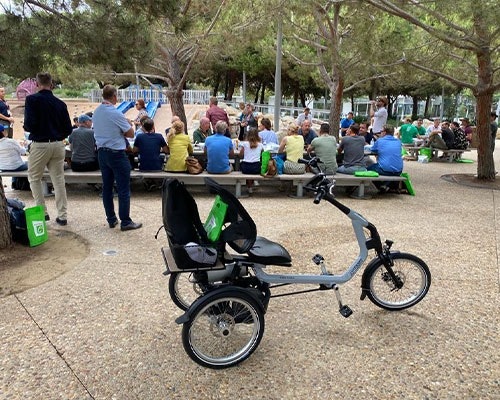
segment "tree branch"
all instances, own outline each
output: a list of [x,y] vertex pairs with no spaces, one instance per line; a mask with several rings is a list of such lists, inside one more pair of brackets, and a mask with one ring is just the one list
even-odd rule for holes
[[478,88],[475,86],[469,83],[462,81],[459,80],[449,75],[432,69],[407,60],[406,63],[416,68],[426,72],[432,75],[438,76],[458,86],[465,87],[470,89],[474,91]]
[[397,75],[397,72],[392,72],[392,73],[376,75],[366,78],[363,79],[355,83],[344,89],[344,92],[348,92],[352,90],[361,84],[368,81],[372,80],[385,78],[389,76],[396,75]]

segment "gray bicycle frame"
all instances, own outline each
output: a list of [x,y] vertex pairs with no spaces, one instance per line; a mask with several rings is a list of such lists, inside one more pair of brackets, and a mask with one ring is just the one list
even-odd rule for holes
[[315,275],[311,274],[268,274],[263,270],[267,266],[262,264],[255,264],[251,266],[256,276],[260,281],[271,284],[321,284],[328,285],[341,284],[346,282],[353,278],[368,257],[368,250],[366,244],[367,237],[365,235],[364,228],[368,227],[368,222],[363,216],[352,210],[347,215],[351,220],[359,248],[359,254],[352,264],[340,275],[328,274]]

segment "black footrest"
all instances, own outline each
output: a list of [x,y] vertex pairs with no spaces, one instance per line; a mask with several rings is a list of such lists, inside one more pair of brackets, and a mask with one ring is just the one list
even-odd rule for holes
[[343,317],[348,318],[351,314],[352,316],[353,311],[347,305],[343,305],[339,310],[340,313]]

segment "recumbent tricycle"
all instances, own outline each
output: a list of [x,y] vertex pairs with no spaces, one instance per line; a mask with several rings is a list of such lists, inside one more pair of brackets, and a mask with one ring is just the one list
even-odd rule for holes
[[[321,171],[319,158],[301,160],[319,172],[303,188],[314,193],[314,205],[326,200],[347,216],[351,221],[359,248],[359,253],[351,265],[340,275],[329,273],[323,256],[316,254],[312,261],[320,267],[320,274],[274,274],[269,272],[271,266],[291,266],[292,260],[287,250],[279,244],[257,235],[256,225],[246,210],[234,195],[209,178],[205,179],[206,186],[227,206],[222,222],[223,226],[217,240],[211,241],[207,235],[207,223],[202,225],[195,200],[182,183],[175,179],[166,179],[163,185],[162,202],[163,220],[169,246],[161,249],[166,266],[165,275],[169,275],[169,294],[174,303],[186,312],[175,321],[183,325],[182,340],[185,351],[197,363],[206,367],[218,369],[234,366],[249,357],[259,345],[264,332],[264,318],[270,298],[318,290],[334,290],[341,315],[348,318],[353,311],[342,302],[338,286],[351,280],[367,259],[369,250],[375,250],[375,255],[363,271],[361,287],[361,301],[367,296],[375,305],[390,311],[402,310],[414,306],[426,296],[431,283],[430,270],[424,261],[414,255],[390,250],[393,242],[387,239],[383,244],[375,226],[359,214],[338,201],[333,194],[334,183]],[[271,294],[274,288],[292,284],[315,284],[318,288],[275,295]]]

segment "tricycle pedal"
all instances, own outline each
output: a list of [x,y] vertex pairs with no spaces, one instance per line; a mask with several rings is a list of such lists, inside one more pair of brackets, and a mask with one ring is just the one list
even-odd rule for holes
[[350,310],[350,307],[346,305],[343,305],[343,306],[339,308],[339,311],[342,316],[346,318],[348,318],[353,312],[351,308]]

